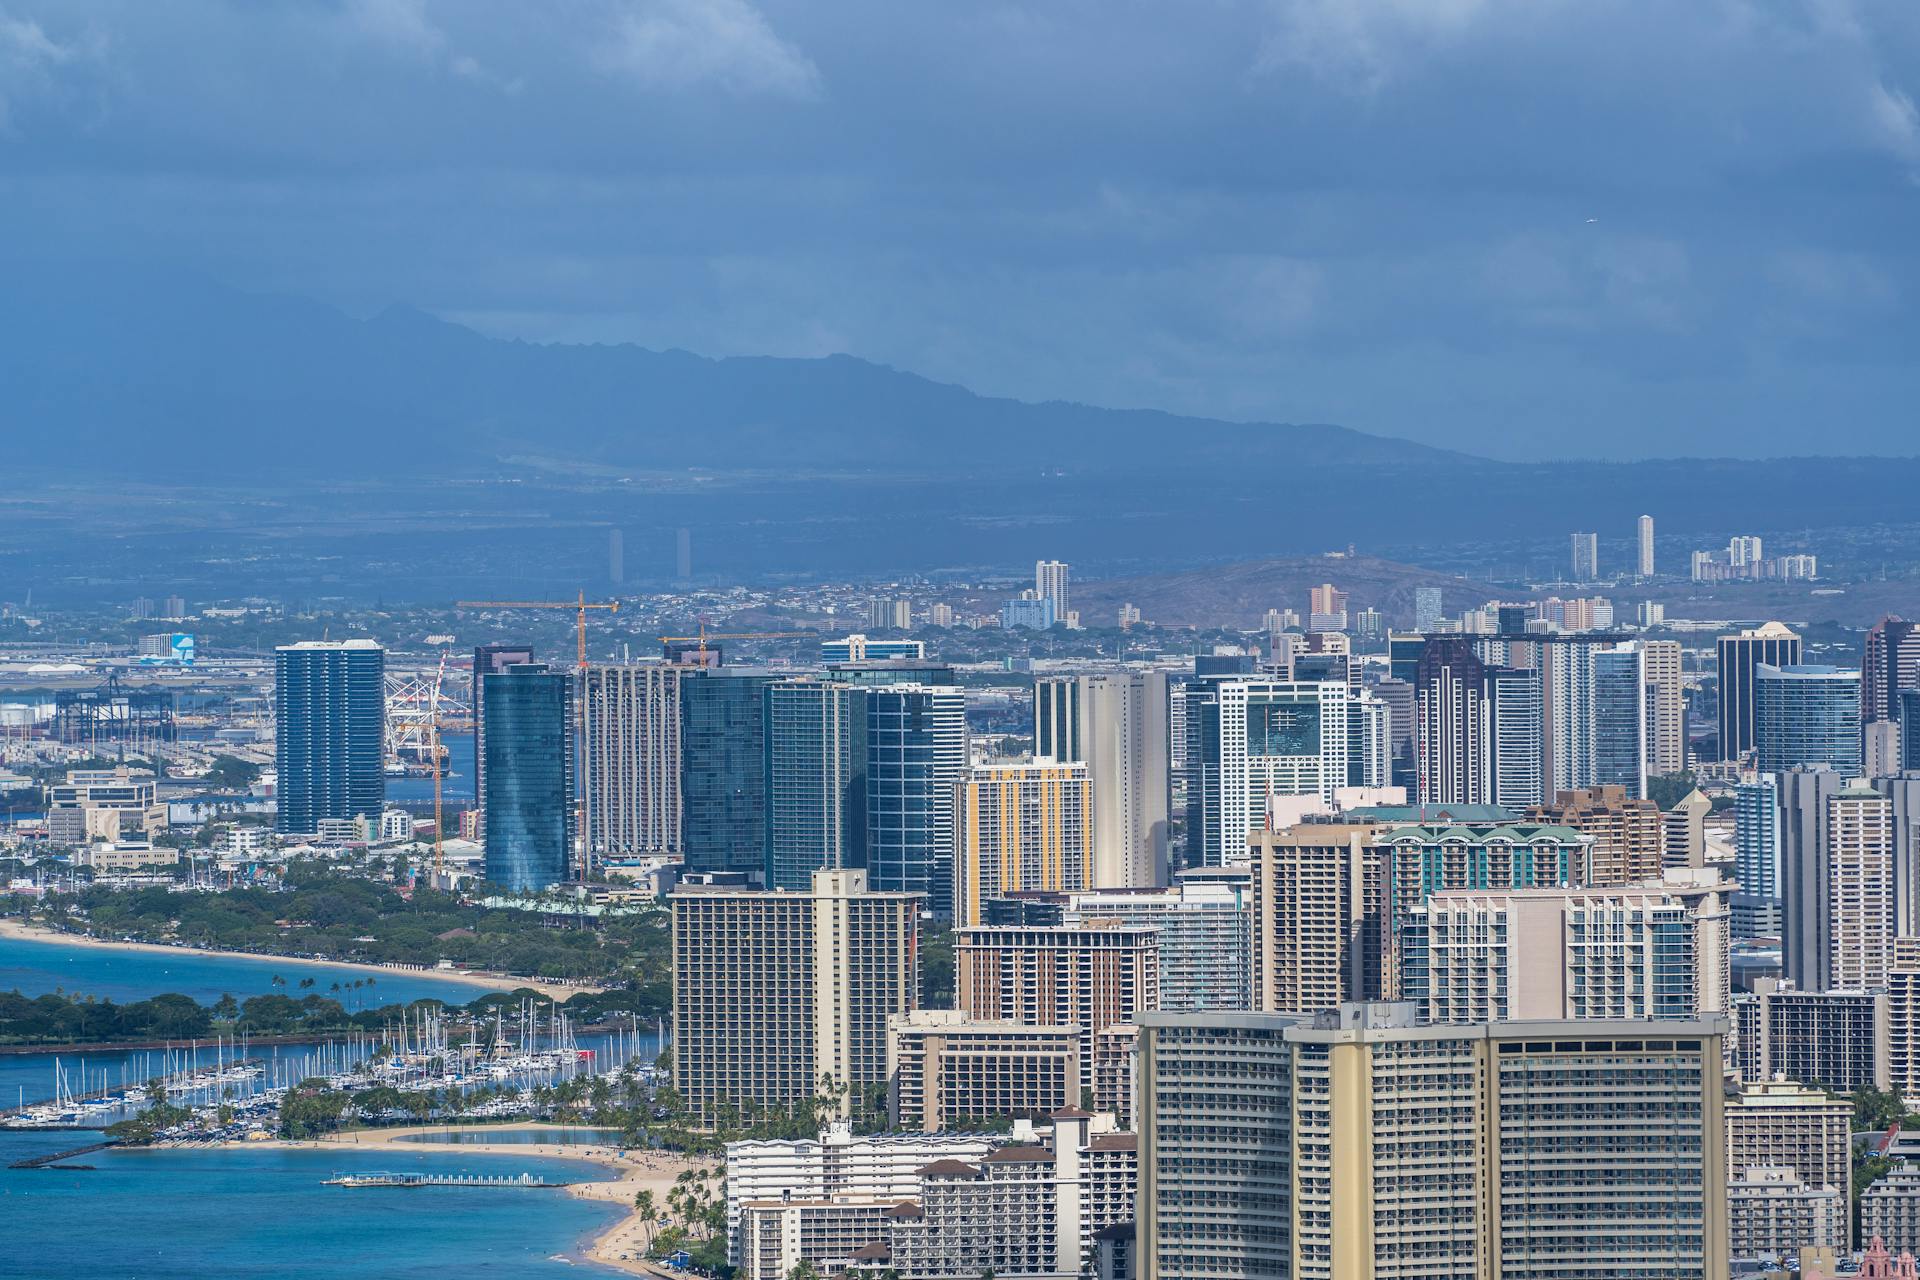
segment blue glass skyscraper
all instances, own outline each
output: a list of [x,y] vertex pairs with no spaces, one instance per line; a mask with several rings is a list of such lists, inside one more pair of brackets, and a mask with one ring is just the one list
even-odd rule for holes
[[337,642],[305,642],[279,647],[276,652],[276,805],[276,829],[284,834],[316,833],[322,819],[378,818],[385,803],[384,742],[384,649],[372,639]]
[[818,680],[794,680],[768,684],[764,695],[767,772],[766,885],[771,888],[810,892],[814,870],[866,866],[868,737],[866,689]]
[[574,692],[571,676],[540,663],[513,664],[489,674],[482,685],[487,727],[484,801],[487,817],[484,864],[486,880],[516,890],[537,890],[569,878],[575,833]]
[[769,672],[712,668],[689,672],[680,685],[682,838],[687,872],[741,871],[759,881],[766,873],[767,788],[764,689],[778,678]]
[[1754,736],[1757,770],[1780,773],[1797,766],[1826,765],[1845,778],[1857,776],[1861,768],[1860,701],[1860,673],[1856,670],[1820,665],[1756,666],[1754,676]]
[[1781,895],[1779,791],[1775,775],[1763,772],[1750,781],[1741,781],[1735,788],[1735,828],[1736,880],[1743,893],[1758,898],[1777,901]]
[[953,808],[955,783],[967,770],[968,752],[964,694],[956,687],[893,685],[868,689],[867,863],[873,890],[924,893],[935,916],[952,917]]

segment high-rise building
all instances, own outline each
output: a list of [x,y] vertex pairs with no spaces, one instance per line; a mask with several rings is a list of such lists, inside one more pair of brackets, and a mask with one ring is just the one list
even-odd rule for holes
[[1386,881],[1392,893],[1388,923],[1390,952],[1400,925],[1434,892],[1444,889],[1512,889],[1588,883],[1595,838],[1570,826],[1550,822],[1501,820],[1493,821],[1444,820],[1448,815],[1434,814],[1434,821],[1390,824],[1372,836],[1386,860]]
[[1861,737],[1858,721],[1859,673],[1853,670],[1821,665],[1774,666],[1761,663],[1754,670],[1754,743],[1756,768],[1778,772],[1797,766],[1825,765],[1851,777],[1859,775],[1861,767]]
[[1920,938],[1902,935],[1894,937],[1892,955],[1886,979],[1888,999],[1889,1067],[1892,1090],[1905,1098],[1920,1097]]
[[1891,803],[1879,791],[1857,782],[1833,794],[1828,801],[1827,842],[1829,968],[1825,985],[1832,989],[1863,989],[1885,985],[1894,936],[1894,856]]
[[761,891],[685,884],[673,896],[674,1084],[693,1114],[707,1116],[720,1104],[786,1106],[821,1095],[823,1077],[854,1092],[887,1082],[888,1018],[918,1007],[918,899],[915,895],[869,891],[864,870],[817,871],[810,892]]
[[1712,801],[1697,788],[1689,792],[1661,815],[1664,839],[1663,861],[1666,868],[1700,868],[1706,866],[1707,841],[1706,822],[1712,811]]
[[1794,769],[1772,775],[1778,803],[1779,897],[1782,904],[1783,975],[1804,992],[1823,990],[1832,971],[1831,904],[1831,877],[1828,865],[1830,802],[1848,779],[1826,768]]
[[1850,1183],[1852,1107],[1849,1101],[1790,1081],[1762,1080],[1744,1082],[1737,1093],[1729,1095],[1725,1111],[1727,1135],[1727,1174],[1730,1180],[1751,1167],[1789,1168],[1810,1185],[1847,1187]]
[[[1860,689],[1861,697],[1859,716],[1864,732],[1878,723],[1903,724],[1903,694],[1920,690],[1920,626],[1896,615],[1888,615],[1877,622],[1865,635]],[[1915,724],[1913,733],[1920,737],[1920,724]]]
[[1889,799],[1891,805],[1892,841],[1894,849],[1895,897],[1895,933],[1904,936],[1920,936],[1920,770],[1903,770],[1898,775],[1871,779],[1871,785]]
[[954,922],[967,927],[985,923],[983,905],[993,898],[1024,892],[1062,892],[1092,888],[1092,820],[1086,764],[1044,762],[1029,764],[998,764],[973,766],[955,782]]
[[1424,646],[1416,671],[1416,717],[1417,799],[1426,804],[1495,804],[1515,809],[1542,802],[1542,703],[1539,671],[1493,666],[1479,659],[1471,642],[1462,637],[1438,636]]
[[1779,622],[1770,622],[1759,628],[1717,638],[1717,661],[1719,708],[1719,758],[1724,761],[1737,761],[1754,748],[1755,670],[1761,664],[1779,667],[1797,665],[1801,660],[1801,638]]
[[537,890],[571,878],[575,834],[575,792],[574,685],[570,673],[553,671],[544,663],[526,663],[490,673],[483,685],[488,726],[485,806],[488,815],[484,851],[485,875],[490,882],[516,890]]
[[486,777],[485,770],[487,730],[485,715],[485,682],[490,675],[513,665],[529,664],[535,662],[535,650],[530,644],[491,643],[476,647],[472,656],[470,701],[473,709],[475,733],[474,749],[475,761],[473,824],[475,838],[484,842]]
[[590,665],[582,674],[584,685],[581,764],[587,850],[596,858],[679,853],[681,846],[681,713],[679,693],[683,668],[654,661],[626,664]]
[[1780,899],[1782,882],[1779,798],[1775,774],[1762,773],[1741,780],[1735,787],[1735,877],[1745,894],[1776,902]]
[[1643,655],[1646,698],[1646,772],[1653,777],[1680,773],[1686,768],[1688,739],[1681,643],[1670,640],[1640,640],[1639,646]]
[[1575,582],[1591,582],[1598,580],[1597,533],[1589,532],[1571,534],[1571,580]]
[[1641,515],[1637,522],[1637,573],[1640,578],[1649,579],[1654,576],[1655,566],[1654,541],[1654,521],[1652,515]]
[[1890,1080],[1889,997],[1884,990],[1805,991],[1784,979],[1756,978],[1751,992],[1732,999],[1739,1035],[1734,1061],[1738,1078],[1750,1082],[1781,1078],[1844,1093],[1860,1088],[1888,1089]]
[[1849,1236],[1848,1197],[1843,1187],[1810,1184],[1785,1167],[1746,1166],[1728,1184],[1729,1258],[1757,1260],[1803,1256],[1801,1250],[1845,1250]]
[[1661,882],[1607,889],[1561,888],[1491,891],[1442,891],[1432,895],[1404,926],[1400,956],[1400,997],[1420,1006],[1422,1020],[1438,1024],[1540,1019],[1681,1019],[1729,1012],[1729,886],[1713,872],[1675,871]]
[[680,684],[682,843],[688,872],[741,871],[758,880],[765,875],[767,770],[765,731],[765,688],[779,678],[774,673],[718,667],[688,670]]
[[1169,852],[1169,710],[1167,682],[1158,672],[1044,677],[1035,681],[1035,756],[1042,760],[1086,762],[1091,793],[1093,884],[1098,887],[1126,887],[1162,884],[1167,880]]
[[1307,627],[1308,632],[1338,632],[1346,629],[1349,595],[1329,583],[1310,587]]
[[1641,642],[1597,650],[1593,655],[1592,785],[1621,787],[1631,796],[1646,796],[1649,752],[1649,694]]
[[1443,593],[1440,587],[1415,587],[1414,592],[1414,631],[1425,634],[1437,628],[1443,616]]
[[770,888],[805,891],[817,869],[866,866],[868,736],[867,689],[813,678],[770,683],[764,689],[766,772],[765,884]]
[[1442,1028],[1416,1026],[1408,1005],[1348,1005],[1299,1019],[1270,1015],[1147,1015],[1141,1027],[1137,1275],[1143,1280],[1367,1277],[1719,1277],[1728,1272],[1724,1135],[1721,1092],[1722,1018],[1668,1022],[1526,1022]]
[[1189,690],[1189,700],[1198,699],[1197,794],[1189,793],[1189,865],[1237,865],[1246,861],[1248,833],[1265,826],[1269,797],[1316,796],[1331,803],[1336,791],[1349,786],[1349,686],[1343,681],[1308,682],[1253,679],[1219,679]]
[[1763,558],[1763,541],[1761,537],[1753,535],[1737,535],[1730,539],[1728,547],[1728,562],[1730,567],[1738,569],[1757,565]]
[[1087,927],[1098,921],[1113,921],[1124,927],[1154,929],[1157,940],[1159,987],[1158,1008],[1177,1010],[1239,1009],[1247,1007],[1249,988],[1249,889],[1244,881],[1185,875],[1171,887],[1097,889],[1068,895],[1059,923],[1071,927]]
[[1106,922],[1085,927],[983,927],[959,929],[954,932],[955,1006],[969,1017],[980,1021],[1009,1021],[1038,1026],[1075,1026],[1081,1028],[1081,1079],[1091,1080],[1091,1036],[1112,1025],[1134,1023],[1139,1013],[1158,1007],[1158,943],[1153,929],[1123,927]]
[[1280,831],[1257,831],[1250,834],[1252,940],[1251,1007],[1264,1012],[1307,1013],[1346,1001],[1378,998],[1384,993],[1389,872],[1386,856],[1374,839],[1383,828],[1367,823],[1305,823]]
[[1642,654],[1637,644],[1605,632],[1543,634],[1493,643],[1506,650],[1508,664],[1533,667],[1540,671],[1542,784],[1547,800],[1560,792],[1605,784],[1626,786],[1636,794],[1644,794],[1646,716]]
[[276,831],[292,834],[313,834],[325,819],[377,818],[384,809],[385,650],[373,640],[360,639],[337,642],[299,642],[276,649]]
[[1080,1072],[1080,1030],[1073,1026],[1031,1026],[1016,1022],[980,1022],[956,1010],[916,1010],[890,1019],[889,1074],[889,1117],[893,1127],[932,1133],[1006,1117],[1042,1120],[1065,1108],[1078,1107],[1084,1085]]
[[1665,835],[1660,811],[1654,802],[1634,797],[1619,787],[1605,786],[1562,793],[1557,803],[1534,810],[1535,819],[1561,824],[1592,837],[1584,883],[1590,886],[1614,886],[1638,884],[1661,879],[1665,864]]
[[874,661],[908,660],[915,662],[924,662],[926,658],[925,641],[913,639],[875,639],[861,633],[853,633],[840,640],[823,641],[820,646],[821,662],[828,664],[854,663]]
[[1054,615],[1057,620],[1065,621],[1071,609],[1069,582],[1070,576],[1070,564],[1057,560],[1040,560],[1035,565],[1035,592],[1038,598],[1052,602]]
[[929,909],[938,917],[951,918],[953,909],[954,787],[967,768],[969,753],[964,691],[956,687],[898,683],[868,689],[867,864],[876,890],[924,894]]

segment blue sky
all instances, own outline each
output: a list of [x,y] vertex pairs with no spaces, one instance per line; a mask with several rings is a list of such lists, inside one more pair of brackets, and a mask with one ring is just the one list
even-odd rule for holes
[[0,0],[0,267],[11,257],[185,267],[242,287],[314,296],[361,314],[403,301],[501,336],[686,348],[708,354],[859,355],[990,393],[1349,427],[1512,458],[1913,452],[1920,376],[1920,4],[1836,0],[1215,0],[1004,3],[832,0]]

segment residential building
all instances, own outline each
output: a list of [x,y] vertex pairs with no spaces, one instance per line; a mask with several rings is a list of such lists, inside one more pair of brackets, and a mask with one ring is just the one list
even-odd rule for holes
[[1039,891],[1060,893],[1092,886],[1092,828],[1087,765],[1077,763],[976,765],[955,782],[954,919],[961,926],[984,924],[983,903],[1008,894]]
[[1070,564],[1057,560],[1040,560],[1035,565],[1035,592],[1038,598],[1051,602],[1055,619],[1065,621],[1072,608],[1070,596]]
[[1773,775],[1778,798],[1780,865],[1779,897],[1782,903],[1782,943],[1784,976],[1804,991],[1823,989],[1832,970],[1830,842],[1828,828],[1832,797],[1841,790],[1848,779],[1828,768],[1796,768]]
[[1681,644],[1676,640],[1648,640],[1638,641],[1643,657],[1646,704],[1646,773],[1651,776],[1672,775],[1687,768],[1688,728]]
[[1004,630],[1028,629],[1035,630],[1048,630],[1061,620],[1052,600],[1027,593],[1021,597],[1003,603],[1001,611],[1001,625]]
[[1920,626],[1897,615],[1888,615],[1879,620],[1864,637],[1859,718],[1863,728],[1878,722],[1902,722],[1902,693],[1920,689]]
[[1644,580],[1652,578],[1655,572],[1654,521],[1652,516],[1642,514],[1636,523],[1637,557],[1636,571],[1638,577]]
[[533,645],[518,643],[491,643],[475,647],[471,661],[470,699],[474,720],[474,771],[473,838],[484,842],[485,819],[484,798],[486,787],[485,767],[487,730],[485,715],[485,682],[490,675],[513,665],[531,664],[536,660]]
[[1844,1188],[1850,1185],[1852,1102],[1788,1080],[1763,1079],[1743,1083],[1737,1093],[1729,1093],[1725,1108],[1727,1132],[1727,1175],[1730,1181],[1750,1167],[1782,1167],[1790,1170],[1813,1187],[1828,1186]]
[[1752,992],[1733,999],[1738,1041],[1734,1062],[1739,1079],[1750,1082],[1778,1077],[1843,1093],[1862,1087],[1887,1089],[1891,1080],[1889,999],[1885,991],[1801,991],[1788,980],[1756,978]]
[[1770,622],[1759,628],[1717,638],[1720,760],[1736,761],[1755,748],[1754,725],[1756,710],[1756,671],[1760,665],[1783,667],[1799,665],[1802,653],[1802,638],[1780,623]]
[[1232,865],[1245,862],[1248,834],[1264,826],[1269,797],[1316,796],[1331,804],[1337,790],[1349,786],[1349,688],[1345,680],[1304,682],[1260,679],[1218,679],[1188,690],[1189,701],[1197,700],[1198,715],[1196,792],[1190,794],[1188,865]]
[[1831,666],[1815,665],[1775,666],[1760,664],[1754,669],[1754,744],[1757,769],[1778,772],[1795,767],[1825,765],[1849,777],[1859,776],[1861,766],[1861,739],[1858,718],[1860,672]]
[[1849,1211],[1846,1184],[1812,1185],[1787,1168],[1751,1166],[1735,1174],[1728,1187],[1729,1256],[1733,1259],[1797,1258],[1802,1248],[1845,1250],[1849,1236]]
[[358,639],[339,642],[309,641],[279,647],[276,651],[276,830],[284,834],[317,832],[322,819],[377,815],[384,810],[385,650],[373,640]]
[[1113,1024],[1093,1036],[1092,1065],[1092,1092],[1095,1112],[1113,1114],[1122,1128],[1132,1128],[1137,1112],[1136,1064],[1139,1029],[1131,1024]]
[[1775,774],[1763,773],[1743,778],[1734,788],[1735,834],[1735,878],[1745,894],[1776,902],[1781,898],[1782,878],[1778,789]]
[[[1883,1244],[1886,1250],[1908,1255],[1920,1250],[1920,1166],[1898,1165],[1864,1189],[1859,1198],[1859,1229],[1862,1236]],[[1909,1261],[1904,1273],[1911,1276],[1913,1269]],[[1890,1271],[1883,1274],[1900,1274]]]
[[864,867],[867,863],[868,777],[869,758],[867,689],[813,678],[772,682],[764,687],[764,738],[766,754],[765,884],[772,888],[806,891],[815,871],[824,868]]
[[866,872],[855,868],[816,871],[810,893],[684,884],[671,898],[674,920],[674,1083],[689,1109],[703,1117],[722,1104],[784,1106],[814,1098],[826,1079],[856,1092],[887,1082],[888,1018],[918,1007],[918,896],[869,890]]
[[1705,866],[1706,861],[1706,820],[1712,811],[1712,802],[1700,790],[1694,789],[1661,814],[1663,834],[1663,863],[1668,868]]
[[892,1127],[931,1133],[1006,1117],[1041,1120],[1063,1109],[1078,1106],[1087,1080],[1081,1074],[1081,1030],[1076,1026],[1034,1026],[1012,1021],[977,1021],[956,1010],[916,1010],[890,1019],[888,1111]]
[[485,876],[489,882],[516,890],[538,890],[574,877],[575,793],[574,685],[571,675],[539,663],[514,664],[489,674],[483,685],[487,722]]
[[1591,582],[1598,579],[1597,534],[1589,531],[1571,534],[1571,580],[1575,582]]
[[1247,883],[1183,876],[1171,888],[1097,889],[1068,895],[1060,923],[1072,927],[1089,927],[1098,922],[1113,922],[1127,928],[1149,928],[1155,931],[1159,990],[1156,1008],[1172,1010],[1239,1009],[1247,1007],[1250,976],[1249,929],[1250,892]]
[[868,690],[867,863],[875,890],[921,894],[935,916],[949,920],[953,914],[954,787],[968,767],[968,737],[964,693],[958,687],[892,683]]
[[1414,592],[1414,631],[1424,634],[1436,630],[1443,616],[1443,593],[1440,587],[1415,587]]
[[581,736],[582,792],[587,850],[596,858],[678,854],[681,848],[681,666],[652,662],[589,665],[581,674],[584,692]]
[[1715,872],[1682,870],[1647,885],[1604,889],[1550,888],[1492,891],[1447,890],[1433,893],[1405,924],[1400,948],[1400,998],[1416,1004],[1425,1023],[1456,1024],[1526,1020],[1685,1019],[1729,1012],[1729,886]]
[[1376,838],[1384,828],[1374,823],[1304,823],[1279,831],[1257,831],[1250,834],[1252,951],[1251,1008],[1265,1012],[1308,1013],[1346,1001],[1379,997],[1384,992],[1389,860]]
[[1142,1022],[1138,1274],[1142,1279],[1529,1276],[1616,1280],[1623,1275],[1721,1277],[1728,1271],[1720,1072],[1722,1021],[1509,1023],[1461,1027],[1418,1027],[1408,1005],[1348,1005],[1300,1019],[1266,1015],[1150,1015]]
[[765,688],[781,677],[771,672],[710,666],[686,670],[680,683],[682,843],[688,872],[743,872],[758,880],[765,876],[767,815],[767,759],[765,737]]
[[1858,781],[1830,797],[1827,837],[1829,967],[1826,986],[1841,989],[1879,987],[1885,985],[1894,937],[1894,853],[1890,802],[1880,792]]
[[1593,714],[1590,785],[1575,778],[1573,785],[1620,786],[1631,796],[1646,797],[1650,739],[1649,714],[1653,699],[1646,673],[1643,641],[1596,650],[1593,654]]
[[1920,939],[1902,934],[1893,940],[1892,957],[1886,979],[1887,993],[1889,1068],[1892,1089],[1903,1098],[1920,1103]]
[[1531,805],[1542,802],[1542,701],[1538,670],[1507,668],[1482,662],[1467,637],[1435,636],[1423,647],[1415,675],[1417,796],[1421,803],[1450,805],[1467,804]]
[[[1890,801],[1895,883],[1895,933],[1920,936],[1920,770],[1903,770],[1894,775],[1870,779],[1870,784]],[[1916,724],[1920,724],[1920,715],[1916,715]]]
[[1082,927],[979,927],[954,930],[955,1007],[979,1021],[1011,1021],[1033,1026],[1075,1026],[1081,1030],[1081,1080],[1090,1080],[1092,1037],[1110,1025],[1136,1022],[1136,1014],[1156,1008],[1159,988],[1157,939],[1154,930],[1101,924]]
[[1035,757],[1044,760],[1087,764],[1092,810],[1093,886],[1117,888],[1165,883],[1168,872],[1169,834],[1169,711],[1167,682],[1158,672],[1045,677],[1035,680]]
[[1627,885],[1659,880],[1665,865],[1665,833],[1660,810],[1651,800],[1637,798],[1621,786],[1603,786],[1561,793],[1557,803],[1533,810],[1533,818],[1563,825],[1593,837],[1584,883],[1593,886]]

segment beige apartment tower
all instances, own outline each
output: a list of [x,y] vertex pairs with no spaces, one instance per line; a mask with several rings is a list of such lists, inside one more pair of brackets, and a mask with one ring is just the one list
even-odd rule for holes
[[1372,824],[1308,823],[1277,831],[1255,831],[1249,841],[1252,876],[1251,1009],[1277,1013],[1309,1013],[1348,1001],[1380,997],[1384,986],[1386,906],[1385,852],[1373,842],[1382,827]]
[[1829,989],[1864,989],[1884,986],[1892,955],[1895,915],[1895,877],[1892,810],[1890,798],[1859,781],[1829,797],[1827,831],[1827,920],[1830,939]]
[[1158,943],[1155,929],[1092,923],[1083,927],[980,927],[955,930],[955,1005],[975,1020],[1016,1022],[1031,1026],[1077,1026],[1081,1032],[1081,1080],[1091,1080],[1091,1038],[1109,1026],[1134,1022],[1137,1014],[1158,1008]]
[[586,847],[595,858],[677,853],[681,851],[680,752],[680,668],[661,662],[590,665],[583,676],[582,769]]
[[809,894],[691,884],[672,895],[674,939],[674,1082],[689,1109],[704,1117],[720,1104],[784,1106],[819,1095],[825,1080],[857,1090],[887,1082],[888,1018],[916,1008],[919,988],[917,927],[921,901],[919,895],[868,891],[865,870],[829,869],[815,872]]
[[1646,773],[1651,776],[1674,774],[1686,768],[1687,732],[1681,644],[1677,641],[1648,639],[1640,642],[1643,658],[1643,675],[1646,703]]

